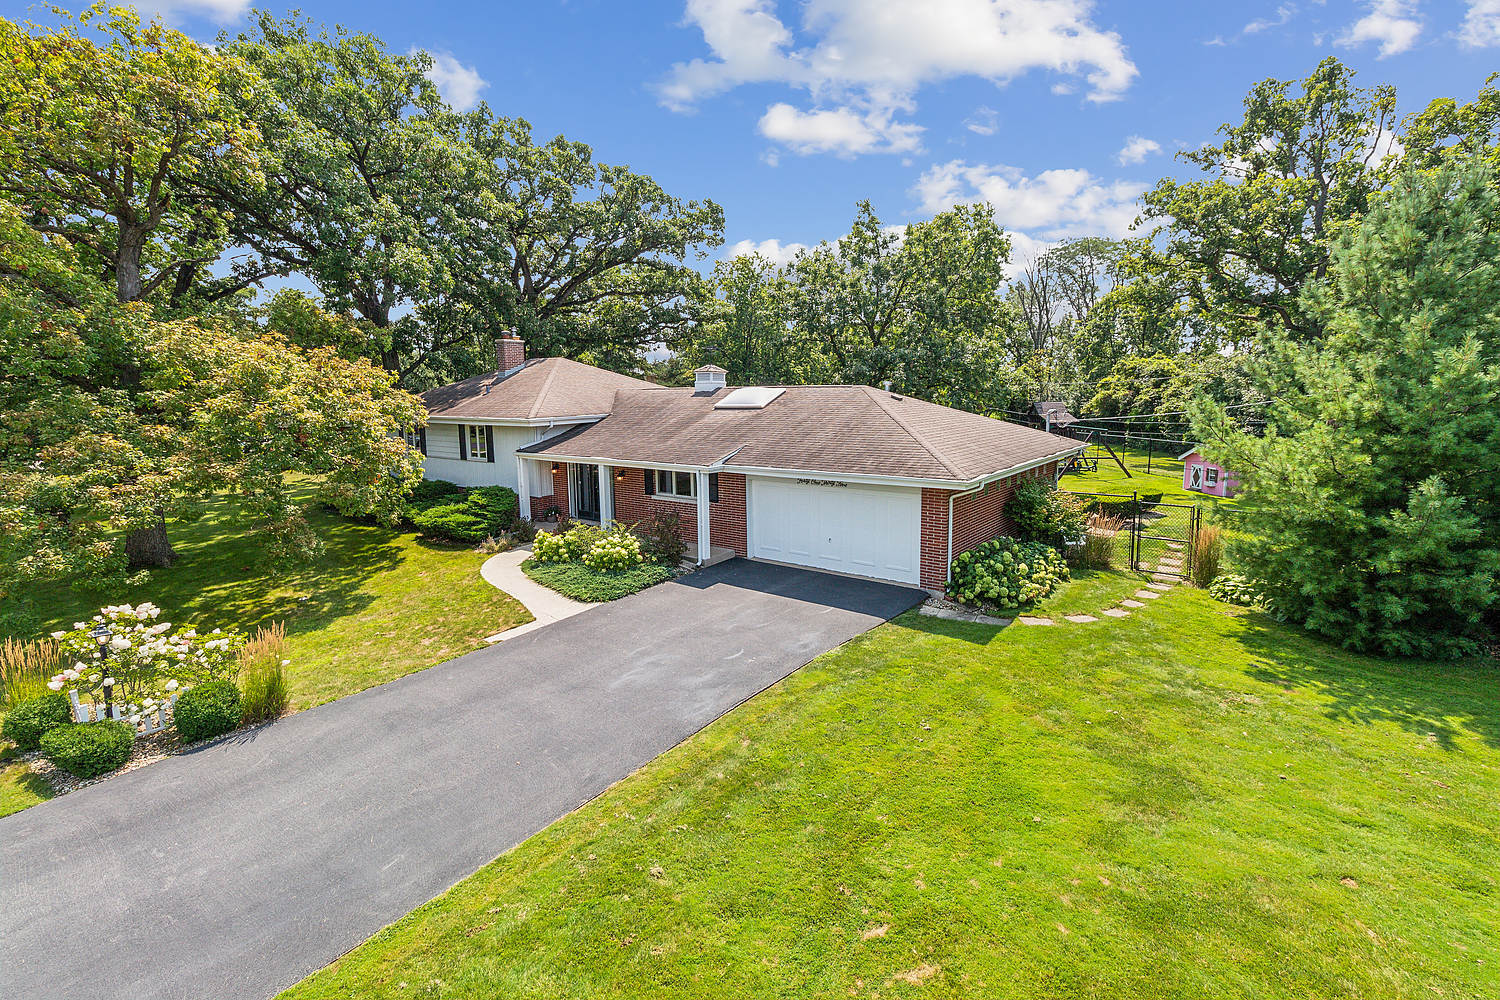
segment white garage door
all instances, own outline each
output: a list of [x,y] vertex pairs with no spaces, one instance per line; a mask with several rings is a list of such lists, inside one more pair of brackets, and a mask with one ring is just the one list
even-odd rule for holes
[[785,479],[755,478],[748,479],[749,552],[753,557],[911,584],[920,583],[920,490],[819,483]]

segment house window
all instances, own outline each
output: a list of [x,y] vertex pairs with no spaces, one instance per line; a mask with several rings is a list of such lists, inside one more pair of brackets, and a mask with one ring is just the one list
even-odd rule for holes
[[487,438],[484,426],[472,425],[467,425],[468,443],[468,456],[471,461],[488,461],[487,444]]
[[420,451],[422,447],[422,435],[420,430],[414,429],[409,429],[404,432],[404,438],[409,447],[414,450]]
[[1219,480],[1219,469],[1209,466],[1206,470],[1206,481],[1208,486],[1212,487],[1217,485]]
[[697,496],[696,475],[690,472],[666,470],[656,470],[657,486],[656,493],[661,495],[684,498],[693,498]]

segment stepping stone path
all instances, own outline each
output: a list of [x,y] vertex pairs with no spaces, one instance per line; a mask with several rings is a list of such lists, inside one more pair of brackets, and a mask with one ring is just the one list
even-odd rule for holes
[[[1004,627],[1012,623],[1012,619],[994,617],[974,612],[946,600],[934,598],[923,604],[919,610],[921,614],[951,620],[956,620]],[[1132,597],[1155,601],[1178,582],[1157,573],[1156,581],[1135,592]],[[1118,607],[1102,609],[1099,614],[1115,619],[1129,618],[1133,609],[1143,608],[1148,605],[1139,599],[1121,599]],[[1034,615],[1018,615],[1013,620],[1023,625],[1034,626],[1054,626],[1060,623],[1052,618]],[[1101,621],[1096,615],[1081,612],[1062,616],[1062,620],[1074,624],[1085,624]]]

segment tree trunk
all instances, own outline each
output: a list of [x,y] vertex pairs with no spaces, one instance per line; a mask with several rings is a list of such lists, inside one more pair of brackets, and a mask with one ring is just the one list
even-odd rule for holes
[[141,272],[141,261],[146,235],[145,229],[138,226],[130,226],[122,223],[118,230],[118,243],[115,273],[117,289],[117,300],[121,302],[134,302],[141,298],[143,283]]
[[125,546],[129,568],[133,570],[151,567],[169,567],[178,557],[169,540],[164,519],[158,518],[157,523],[150,527],[131,531],[126,535]]

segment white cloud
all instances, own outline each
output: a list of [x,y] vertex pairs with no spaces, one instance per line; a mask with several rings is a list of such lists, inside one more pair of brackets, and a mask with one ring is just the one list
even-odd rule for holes
[[1034,239],[1052,240],[1079,235],[1125,236],[1138,213],[1134,201],[1147,185],[1128,181],[1106,182],[1083,169],[1052,169],[1029,177],[1019,168],[1003,165],[969,164],[960,159],[932,166],[922,174],[912,191],[927,212],[935,213],[960,203],[987,202],[993,206],[997,221],[1007,230],[1024,232]]
[[737,242],[730,247],[728,258],[757,254],[781,266],[785,266],[791,262],[797,254],[808,249],[806,244],[793,242],[784,244],[779,239],[768,239],[757,242],[746,239]]
[[1255,34],[1269,29],[1287,24],[1295,14],[1297,9],[1294,5],[1283,4],[1276,7],[1276,19],[1264,18],[1258,18],[1247,23],[1242,30],[1242,34]]
[[892,153],[911,152],[920,149],[920,137],[923,130],[920,126],[893,122],[889,113],[880,111],[860,113],[849,107],[801,111],[786,103],[777,103],[769,107],[758,126],[760,133],[799,154],[832,153],[846,157],[864,153]]
[[[816,104],[867,119],[866,126],[881,136],[875,149],[911,144],[914,126],[893,121],[896,114],[915,110],[915,94],[925,85],[964,76],[978,76],[1000,85],[1036,69],[1084,79],[1090,101],[1118,100],[1138,73],[1117,33],[1099,29],[1091,20],[1093,0],[940,0],[895,4],[885,0],[808,0],[800,6],[802,46],[780,17],[772,0],[686,0],[685,23],[699,27],[712,56],[675,64],[656,89],[663,104],[677,111],[691,110],[700,100],[747,83],[780,83],[807,91]],[[816,108],[801,114],[812,117],[829,113]],[[794,120],[783,110],[776,115],[788,125]]]
[[[481,91],[489,87],[488,81],[484,80],[475,67],[462,65],[456,57],[448,53],[428,52],[433,64],[427,74],[444,98],[456,111],[468,111],[478,103]],[[414,48],[407,54],[414,55],[421,50]]]
[[1162,148],[1158,142],[1136,135],[1127,137],[1125,144],[1117,155],[1117,161],[1122,165],[1143,163],[1148,155],[1159,154]]
[[1458,33],[1460,44],[1469,48],[1479,48],[1500,45],[1500,0],[1470,0],[1469,7]]
[[998,116],[995,110],[986,106],[981,106],[975,110],[973,115],[964,120],[963,124],[971,132],[984,136],[994,135],[998,128]]
[[1409,0],[1365,0],[1370,12],[1354,23],[1334,43],[1338,45],[1352,47],[1368,42],[1379,42],[1378,58],[1384,58],[1404,52],[1411,48],[1422,31],[1422,21],[1415,16],[1415,4]]

